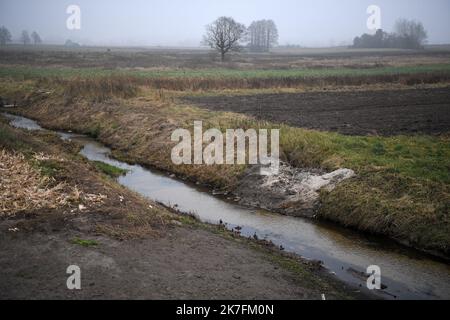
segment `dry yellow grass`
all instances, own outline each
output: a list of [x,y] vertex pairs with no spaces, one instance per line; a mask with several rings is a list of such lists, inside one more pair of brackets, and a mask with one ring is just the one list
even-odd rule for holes
[[[55,184],[52,178],[41,175],[38,170],[32,167],[26,160],[23,154],[9,152],[4,149],[0,151],[0,216],[10,216],[22,211],[42,209],[44,208],[51,209],[63,206],[80,199],[81,193],[77,188],[71,187],[64,183]],[[44,155],[38,155],[39,158]]]

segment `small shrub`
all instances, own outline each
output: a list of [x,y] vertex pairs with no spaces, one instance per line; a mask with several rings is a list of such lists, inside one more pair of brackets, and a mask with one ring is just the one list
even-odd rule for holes
[[100,244],[97,241],[93,240],[86,240],[78,238],[74,238],[71,242],[74,244],[79,245],[85,247],[90,247],[97,246]]
[[125,175],[128,171],[124,169],[119,168],[115,166],[110,165],[99,161],[94,161],[94,164],[97,169],[103,173],[114,178],[116,178],[120,176]]

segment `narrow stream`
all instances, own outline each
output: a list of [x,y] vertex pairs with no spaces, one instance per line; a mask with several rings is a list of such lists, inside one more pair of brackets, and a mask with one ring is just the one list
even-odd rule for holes
[[[305,258],[323,261],[326,268],[340,279],[366,292],[366,279],[359,273],[364,273],[369,265],[378,265],[382,272],[382,282],[388,288],[370,292],[384,299],[450,299],[450,265],[437,259],[379,237],[369,237],[353,231],[333,225],[300,218],[290,217],[241,206],[222,198],[214,196],[198,187],[169,177],[164,174],[136,165],[131,165],[115,160],[110,155],[112,151],[91,138],[81,135],[58,132],[62,139],[78,142],[84,146],[80,153],[89,160],[99,161],[128,170],[127,174],[118,179],[119,183],[142,195],[170,206],[176,205],[182,211],[195,213],[202,221],[217,224],[222,220],[229,228],[242,227],[242,235],[249,236],[256,234],[259,238],[270,240],[277,245],[282,245],[286,251],[297,253]],[[4,114],[13,126],[30,130],[43,130],[36,122],[22,117]]]

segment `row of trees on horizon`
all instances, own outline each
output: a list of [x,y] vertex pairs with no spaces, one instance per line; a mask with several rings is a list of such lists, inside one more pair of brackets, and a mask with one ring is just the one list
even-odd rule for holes
[[[277,45],[279,36],[277,26],[273,20],[260,20],[252,22],[249,27],[236,21],[230,17],[220,17],[206,27],[206,31],[202,43],[214,49],[220,53],[223,61],[226,54],[232,51],[238,51],[246,47],[250,52],[269,52],[271,48]],[[373,34],[364,34],[354,39],[353,44],[353,48],[390,48],[419,49],[423,48],[428,36],[426,31],[422,23],[414,20],[399,19],[395,25],[394,32],[388,33],[380,29]],[[36,45],[43,43],[40,36],[35,30],[30,34],[25,29],[17,40],[26,46],[32,43]],[[12,42],[12,37],[10,31],[3,25],[0,29],[0,45],[5,45]]]
[[247,48],[253,52],[268,52],[274,46],[278,44],[278,30],[274,21],[272,20],[261,20],[252,22],[248,28],[243,24],[236,21],[231,17],[220,17],[212,23],[206,26],[206,32],[203,38],[202,44],[206,45],[214,49],[220,53],[223,62],[227,53],[243,49],[245,43],[247,43]]
[[421,22],[411,20],[401,19],[396,22],[393,33],[388,33],[379,28],[374,35],[364,34],[360,37],[356,37],[353,43],[353,47],[358,48],[391,48],[414,49],[422,49],[428,37],[427,32]]
[[[42,40],[39,34],[35,31],[31,32],[31,37],[27,30],[23,30],[18,40],[19,40],[21,44],[28,45],[32,43],[32,42],[36,45],[41,44]],[[6,27],[2,26],[1,28],[0,26],[0,45],[4,46],[5,45],[12,42],[12,36],[10,32]]]
[[[206,33],[204,37],[203,44],[207,45],[219,52],[223,62],[227,53],[233,51],[239,51],[242,47],[242,43],[248,42],[247,47],[253,52],[268,52],[272,47],[278,43],[278,31],[275,23],[271,20],[262,20],[254,22],[247,28],[242,24],[229,17],[221,17],[206,27]],[[354,39],[353,47],[358,48],[391,48],[414,49],[422,49],[428,37],[427,32],[422,23],[414,20],[400,19],[396,23],[394,32],[389,34],[380,29],[373,35],[365,34]]]

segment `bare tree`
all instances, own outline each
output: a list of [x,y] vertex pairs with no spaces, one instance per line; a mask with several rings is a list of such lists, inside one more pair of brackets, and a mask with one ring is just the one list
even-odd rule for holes
[[0,45],[5,45],[9,42],[11,42],[11,34],[7,28],[3,26],[1,27],[0,28]]
[[278,30],[274,21],[272,20],[267,20],[266,23],[266,43],[267,51],[269,51],[271,47],[272,47],[278,44],[278,39],[279,37]]
[[31,41],[30,37],[28,33],[28,31],[24,30],[21,35],[20,41],[25,45],[29,44]]
[[268,52],[270,49],[272,47],[278,43],[278,31],[276,26],[273,20],[262,20],[258,21],[254,21],[247,30],[249,34],[248,38],[250,50],[258,52]]
[[253,51],[260,51],[262,47],[262,42],[263,38],[261,36],[263,30],[262,29],[262,21],[255,21],[253,22],[252,22],[248,29],[248,36],[249,46],[252,52]]
[[224,61],[227,53],[231,51],[238,51],[240,48],[240,42],[244,36],[246,31],[246,27],[244,25],[237,22],[231,17],[220,17],[210,25],[206,26],[206,33],[203,40],[203,44],[207,45],[221,53],[221,60]]
[[247,31],[246,38],[245,40],[249,42],[249,47],[253,47],[256,42],[256,22],[252,22],[248,28]]
[[42,40],[38,33],[35,30],[31,35],[31,37],[35,45],[41,44],[42,42]]
[[428,37],[427,33],[422,23],[417,21],[404,19],[401,19],[396,22],[395,27],[395,33],[406,42],[404,46],[414,48],[421,48],[425,42]]

